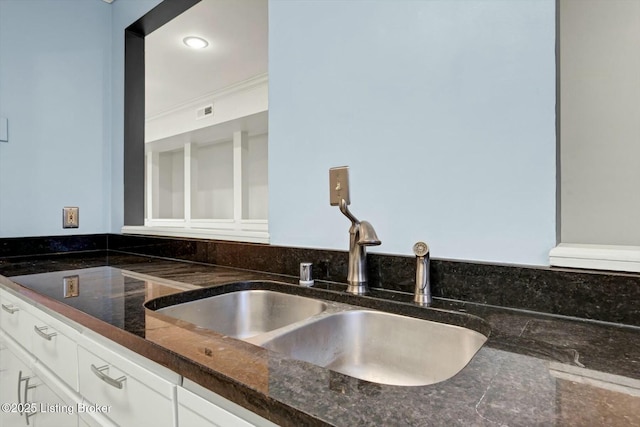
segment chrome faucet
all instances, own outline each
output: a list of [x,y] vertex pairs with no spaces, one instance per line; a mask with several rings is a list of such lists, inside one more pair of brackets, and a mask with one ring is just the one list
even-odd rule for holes
[[358,295],[365,295],[368,291],[368,281],[366,267],[366,246],[373,246],[381,244],[372,225],[366,221],[360,221],[349,211],[347,201],[341,198],[339,205],[341,211],[352,223],[349,230],[350,238],[349,251],[348,274],[347,279],[348,285],[347,292]]

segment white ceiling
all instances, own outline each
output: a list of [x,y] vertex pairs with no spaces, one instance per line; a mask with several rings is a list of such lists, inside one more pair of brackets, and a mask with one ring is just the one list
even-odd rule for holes
[[[145,42],[145,61],[146,117],[153,116],[200,97],[205,94],[219,90],[261,74],[267,73],[268,20],[267,13],[267,0],[204,0],[146,37]],[[198,36],[207,39],[210,45],[205,48],[198,50],[187,48],[181,40],[190,35]]]

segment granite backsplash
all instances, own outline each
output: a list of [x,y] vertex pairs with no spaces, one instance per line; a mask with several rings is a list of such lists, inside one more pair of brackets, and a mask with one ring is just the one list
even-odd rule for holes
[[[640,274],[608,272],[559,268],[504,265],[436,259],[432,258],[431,267],[432,294],[436,297],[616,323],[640,326]],[[104,251],[142,255],[210,264],[271,273],[295,277],[299,274],[299,262],[313,262],[315,281],[346,283],[348,256],[347,251],[284,247],[271,245],[209,240],[110,234],[9,238],[0,238],[0,259],[54,254]],[[415,257],[368,253],[369,287],[408,293],[413,293],[415,270]]]

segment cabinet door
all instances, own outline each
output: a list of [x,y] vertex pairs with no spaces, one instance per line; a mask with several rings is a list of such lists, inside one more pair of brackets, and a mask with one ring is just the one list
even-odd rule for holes
[[0,403],[9,405],[9,410],[1,410],[0,415],[0,426],[5,427],[21,426],[40,427],[78,427],[77,407],[72,400],[66,401],[59,397],[42,379],[31,366],[35,366],[35,361],[14,343],[0,336],[0,391]]
[[28,400],[36,405],[37,411],[34,415],[29,418],[29,425],[35,427],[78,427],[78,422],[77,405],[74,403],[68,403],[63,400],[49,387],[41,381],[37,381],[34,388],[28,391],[27,396]]
[[140,426],[171,427],[175,426],[175,402],[173,398],[175,391],[175,386],[149,372],[122,359],[116,355],[101,351],[101,358],[79,345],[78,349],[79,359],[79,378],[80,392],[85,399],[87,405],[94,406],[103,410],[109,418],[119,425],[128,426]]
[[253,424],[246,421],[210,402],[180,387],[178,390],[178,427],[196,426],[203,427],[253,427]]
[[75,340],[77,332],[68,327],[44,313],[40,312],[35,312],[36,316],[32,317],[34,323],[30,326],[29,331],[31,338],[31,350],[34,356],[39,360],[76,392],[78,388],[77,347]]
[[178,413],[178,427],[200,426],[207,427],[233,427],[237,426],[242,427],[252,426],[261,427],[278,427],[274,423],[251,411],[215,393],[184,377],[182,386],[177,387]]
[[21,370],[26,377],[30,373],[24,364],[19,361],[7,347],[3,338],[0,335],[0,404],[9,405],[8,409],[5,405],[0,413],[0,423],[3,427],[26,426],[25,416],[18,413],[17,409],[19,389],[18,388],[19,375]]

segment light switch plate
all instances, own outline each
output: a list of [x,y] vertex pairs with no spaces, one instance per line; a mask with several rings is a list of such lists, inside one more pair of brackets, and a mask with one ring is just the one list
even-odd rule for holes
[[0,142],[8,142],[8,119],[4,117],[0,117]]
[[349,186],[349,170],[348,166],[330,168],[329,172],[330,178],[330,206],[338,206],[341,200],[345,200],[346,204],[350,205]]

